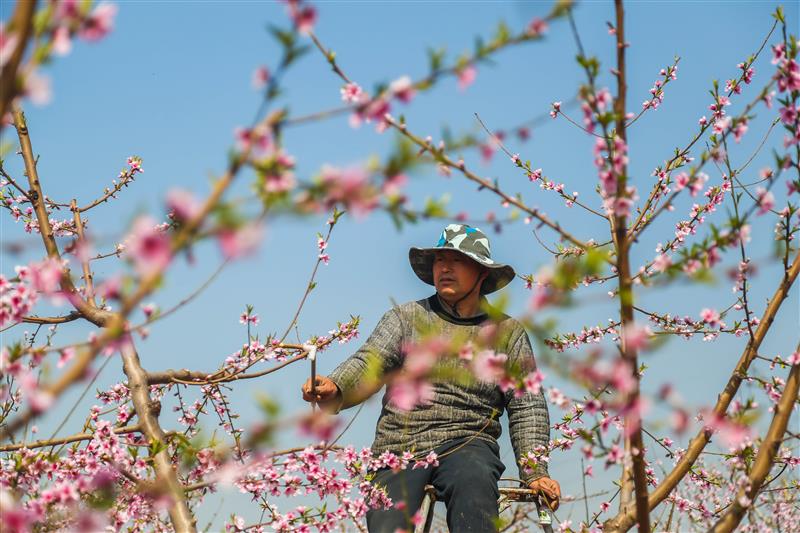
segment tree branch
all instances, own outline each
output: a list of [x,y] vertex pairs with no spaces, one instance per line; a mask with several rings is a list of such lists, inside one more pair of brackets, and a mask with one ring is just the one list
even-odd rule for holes
[[[14,107],[13,112],[14,125],[17,131],[30,189],[28,195],[33,207],[39,226],[39,231],[48,257],[61,262],[61,255],[55,240],[44,199],[45,197],[39,179],[29,133],[23,111],[18,107]],[[66,297],[82,316],[97,326],[104,326],[112,316],[110,312],[91,306],[81,297],[73,283],[69,269],[64,267],[60,280],[60,286]]]
[[[165,445],[166,436],[160,426],[158,421],[161,405],[159,401],[151,399],[146,374],[140,363],[139,357],[131,340],[122,349],[123,370],[127,377],[130,394],[142,431],[150,441],[150,449],[157,483],[172,500],[169,509],[169,514],[175,530],[182,533],[196,531],[195,520],[188,506],[184,492],[171,461]],[[153,454],[154,447],[157,451]]]
[[[19,66],[21,62],[33,28],[33,20],[38,0],[18,1],[8,29],[12,27],[18,39],[16,47],[0,73],[0,117],[4,117],[9,108],[11,103],[18,93],[17,75]],[[0,130],[3,126],[2,121],[0,121]]]
[[[715,533],[727,533],[732,531],[737,527],[746,511],[754,502],[764,482],[772,467],[782,439],[792,413],[793,405],[797,398],[800,384],[800,364],[795,364],[791,368],[787,382],[780,400],[775,409],[774,415],[766,436],[760,446],[751,471],[749,475],[749,488],[745,487],[741,489],[727,511],[711,530]],[[743,506],[741,502],[746,498],[751,503],[747,506]]]
[[[724,416],[748,371],[749,366],[756,357],[760,347],[790,289],[800,273],[800,253],[797,254],[791,266],[770,300],[753,337],[749,341],[725,387],[718,397],[713,413],[717,416]],[[649,509],[653,509],[669,496],[669,495],[690,470],[714,433],[712,429],[702,428],[690,443],[686,452],[670,473],[658,486],[649,497],[648,503]],[[625,532],[636,523],[636,515],[630,510],[626,510],[605,522],[604,530]]]
[[[32,449],[66,444],[88,440],[90,440],[94,437],[94,433],[82,433],[65,437],[40,440],[28,443],[18,443],[4,446],[0,446],[0,452],[9,452],[21,449]],[[128,426],[112,429],[113,433],[118,434],[127,434],[141,431],[139,424],[132,426]]]

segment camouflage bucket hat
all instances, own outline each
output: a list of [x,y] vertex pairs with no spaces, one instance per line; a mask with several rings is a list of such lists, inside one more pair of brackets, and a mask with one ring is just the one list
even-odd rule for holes
[[442,249],[448,249],[457,251],[482,265],[488,269],[488,275],[481,287],[481,294],[488,294],[496,291],[507,285],[515,276],[515,272],[511,266],[498,263],[491,259],[490,245],[488,238],[480,229],[461,224],[450,224],[443,231],[436,246],[431,248],[422,248],[412,247],[409,251],[409,259],[413,270],[422,281],[430,285],[434,285],[432,269],[435,251]]

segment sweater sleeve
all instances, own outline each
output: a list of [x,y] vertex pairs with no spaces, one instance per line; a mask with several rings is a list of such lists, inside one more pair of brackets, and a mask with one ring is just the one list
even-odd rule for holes
[[403,333],[402,322],[398,308],[393,308],[382,316],[372,333],[366,341],[357,352],[342,362],[328,377],[337,385],[342,395],[342,403],[338,409],[345,409],[362,402],[379,390],[382,384],[382,378],[386,373],[399,368],[402,364],[401,345]]
[[[522,463],[527,462],[527,454],[537,449],[546,450],[549,443],[550,433],[550,423],[548,409],[544,395],[541,390],[534,394],[527,392],[517,398],[512,390],[506,393],[506,407],[508,411],[510,438],[519,469],[520,477],[527,483],[541,477],[549,477],[546,459],[542,456],[536,464],[527,472]],[[518,365],[526,372],[535,370],[536,365],[528,335],[520,324],[521,333],[514,342],[509,354],[509,359],[512,365]]]

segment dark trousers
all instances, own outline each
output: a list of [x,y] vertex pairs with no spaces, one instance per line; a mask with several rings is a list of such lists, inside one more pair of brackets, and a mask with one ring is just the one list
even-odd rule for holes
[[[393,502],[404,501],[405,507],[400,509],[372,510],[367,513],[367,522],[370,533],[394,533],[397,529],[413,531],[414,527],[411,523],[411,518],[419,509],[424,497],[424,487],[429,484],[434,486],[437,492],[437,498],[444,501],[447,511],[447,524],[451,533],[496,531],[496,522],[498,515],[498,482],[505,467],[499,457],[498,444],[475,438],[465,444],[466,439],[448,442],[434,451],[440,455],[438,467],[414,470],[410,468],[395,473],[390,469],[380,469],[372,482],[385,487]],[[447,450],[456,450],[448,454]]]

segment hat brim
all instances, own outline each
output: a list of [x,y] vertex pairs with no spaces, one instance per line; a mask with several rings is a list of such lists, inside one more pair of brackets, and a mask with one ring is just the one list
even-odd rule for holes
[[454,248],[422,248],[412,247],[409,251],[409,261],[414,272],[422,281],[430,285],[434,285],[432,269],[435,251],[448,250],[457,252],[487,268],[488,274],[481,287],[481,294],[490,294],[508,285],[514,278],[516,274],[511,266],[494,262],[473,254]]

